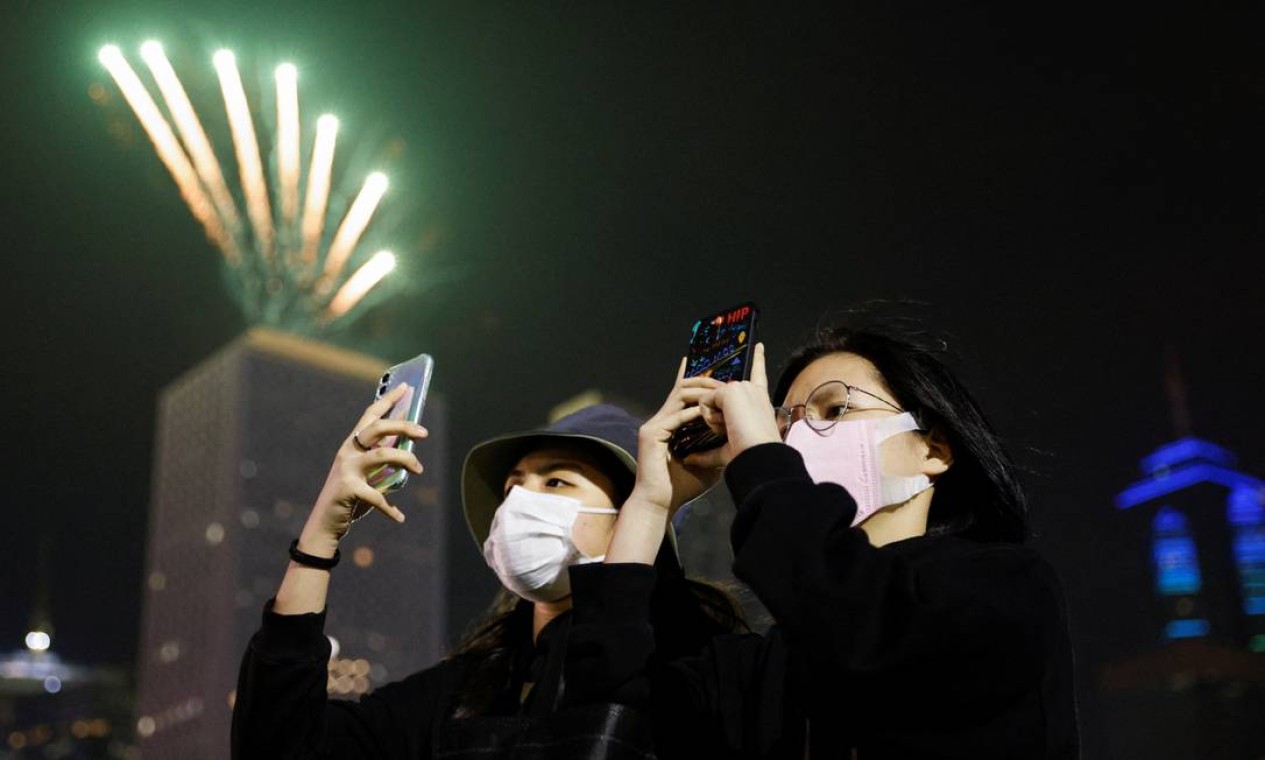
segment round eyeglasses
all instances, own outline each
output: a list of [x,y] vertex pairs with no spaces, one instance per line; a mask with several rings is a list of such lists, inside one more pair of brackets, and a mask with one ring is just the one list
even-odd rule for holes
[[[787,407],[775,407],[775,413],[780,433],[784,439],[792,424],[800,419],[804,419],[812,430],[821,433],[828,431],[848,413],[869,410],[904,412],[905,410],[871,392],[836,380],[823,383],[811,392],[805,402]],[[877,406],[863,407],[853,407],[854,394],[859,394],[876,400],[889,409],[883,409]]]

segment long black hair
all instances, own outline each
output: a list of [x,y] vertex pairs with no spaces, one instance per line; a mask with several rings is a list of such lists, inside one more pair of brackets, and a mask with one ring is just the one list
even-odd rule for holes
[[847,352],[864,358],[874,365],[900,405],[914,415],[922,429],[944,436],[952,450],[953,458],[950,468],[937,478],[928,520],[928,534],[956,534],[983,542],[1023,542],[1028,534],[1026,499],[1018,482],[1014,464],[975,400],[941,358],[945,352],[944,344],[868,325],[824,328],[789,357],[774,390],[774,403],[783,403],[795,378],[814,361],[830,354]]

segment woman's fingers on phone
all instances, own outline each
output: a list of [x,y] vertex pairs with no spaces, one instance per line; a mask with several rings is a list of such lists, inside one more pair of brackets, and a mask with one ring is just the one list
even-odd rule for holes
[[714,393],[715,389],[711,387],[693,387],[681,389],[678,394],[678,398],[685,405],[690,406],[698,404],[701,400]]
[[680,378],[669,394],[656,416],[677,411],[684,407],[697,403],[697,398],[701,393],[710,391],[717,382],[709,378],[687,378],[683,382]]
[[767,390],[768,384],[765,355],[765,348],[763,342],[758,342],[755,347],[753,355],[751,372],[750,376],[751,382]]
[[415,439],[419,439],[428,437],[429,433],[428,429],[418,423],[414,423],[406,420],[384,419],[376,423],[384,434],[403,435]]
[[404,436],[414,439],[420,439],[428,436],[427,429],[417,424],[402,420],[383,418],[369,423],[358,432],[359,440],[366,445],[372,447],[384,438],[390,436]]
[[723,387],[724,383],[710,376],[694,376],[696,377],[685,378],[680,381],[678,385],[679,389],[696,388],[711,389],[719,387]]
[[401,466],[416,474],[421,474],[423,470],[421,462],[413,453],[393,447],[377,447],[365,455],[362,461],[363,470],[367,473],[380,466],[386,464]]
[[708,427],[717,432],[723,432],[725,427],[724,416],[721,410],[714,404],[715,394],[710,394],[700,399],[698,406],[701,417]]
[[694,378],[687,378],[679,382],[663,407],[664,412],[670,410],[674,411],[687,406],[696,405],[701,397],[725,385],[713,378],[696,377]]
[[402,524],[405,520],[404,513],[389,503],[383,494],[365,484],[355,489],[354,495],[357,500],[370,505],[396,522]]
[[690,406],[666,416],[663,427],[665,431],[672,433],[686,423],[698,418],[701,414],[701,409],[697,406]]
[[410,389],[407,384],[402,384],[392,389],[368,406],[359,421],[356,430],[362,430],[374,422],[383,418],[390,410],[393,405],[401,399]]
[[673,433],[682,425],[699,415],[698,406],[678,407],[670,408],[666,407],[645,423],[641,429],[643,444],[647,445],[651,442],[667,443]]

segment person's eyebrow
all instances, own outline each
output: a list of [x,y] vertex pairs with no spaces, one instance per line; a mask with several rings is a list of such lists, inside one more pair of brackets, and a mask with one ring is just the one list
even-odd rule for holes
[[[532,468],[532,472],[538,475],[561,470],[576,472],[586,477],[592,477],[592,468],[579,460],[562,458],[562,459],[547,460],[540,465]],[[507,486],[515,481],[521,481],[527,476],[522,468],[517,467],[508,473],[505,479]]]
[[571,470],[584,474],[589,470],[588,466],[578,460],[570,459],[558,459],[548,461],[535,469],[536,473],[539,474],[559,470]]

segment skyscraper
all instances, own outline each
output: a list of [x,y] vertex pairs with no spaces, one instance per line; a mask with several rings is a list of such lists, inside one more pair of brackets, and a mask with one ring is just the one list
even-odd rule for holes
[[1106,666],[1100,675],[1101,708],[1108,730],[1111,756],[1159,758],[1216,757],[1259,757],[1265,747],[1265,635],[1265,482],[1235,469],[1236,459],[1230,450],[1187,435],[1156,450],[1140,462],[1144,477],[1117,495],[1116,504],[1131,523],[1135,542],[1128,548],[1149,565],[1153,615],[1148,639],[1141,642],[1138,655]]
[[1197,438],[1187,437],[1162,447],[1141,461],[1144,477],[1117,496],[1117,507],[1131,511],[1131,516],[1149,536],[1162,638],[1168,640],[1211,637],[1225,644],[1265,653],[1265,482],[1235,469],[1236,457],[1228,450]]
[[[160,394],[140,646],[137,736],[145,757],[227,757],[230,719],[238,664],[266,600],[273,596],[288,563],[287,546],[300,531],[335,454],[370,401],[385,362],[313,341],[256,327],[173,383]],[[352,696],[431,664],[441,652],[445,628],[445,460],[443,404],[431,397],[422,419],[431,434],[417,449],[428,470],[391,498],[410,518],[401,526],[372,513],[357,523],[342,543],[343,562],[333,572],[326,631],[335,644],[329,683],[332,696]]]

